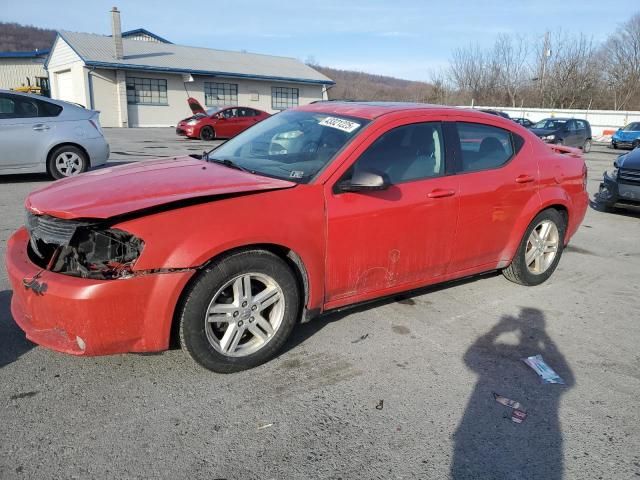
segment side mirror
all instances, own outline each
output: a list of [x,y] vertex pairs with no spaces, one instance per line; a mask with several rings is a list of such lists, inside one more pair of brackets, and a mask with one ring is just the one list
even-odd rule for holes
[[351,179],[340,183],[337,189],[341,192],[350,192],[377,191],[386,190],[391,184],[384,174],[380,174],[375,172],[363,170],[359,170],[354,173]]

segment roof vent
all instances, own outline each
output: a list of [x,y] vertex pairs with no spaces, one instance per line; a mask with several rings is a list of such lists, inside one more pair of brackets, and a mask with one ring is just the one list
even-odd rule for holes
[[118,9],[114,6],[111,11],[112,21],[112,34],[114,42],[115,54],[115,60],[123,60],[123,46],[121,24],[120,13]]

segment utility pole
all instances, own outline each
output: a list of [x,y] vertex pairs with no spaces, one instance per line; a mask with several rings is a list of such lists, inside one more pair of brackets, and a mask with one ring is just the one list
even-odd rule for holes
[[546,70],[547,63],[548,59],[551,55],[551,52],[549,44],[549,33],[547,30],[544,37],[544,44],[541,59],[541,64],[540,87],[540,95],[541,99],[540,103],[540,107],[544,109],[544,98],[545,100],[544,91],[544,86]]

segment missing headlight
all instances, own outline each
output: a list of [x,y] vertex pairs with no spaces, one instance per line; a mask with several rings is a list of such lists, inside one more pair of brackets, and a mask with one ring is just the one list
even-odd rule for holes
[[99,279],[110,279],[123,278],[131,275],[134,264],[142,252],[144,241],[122,230],[113,229],[78,228],[68,245],[61,245],[57,254],[52,260],[51,271],[84,278]]

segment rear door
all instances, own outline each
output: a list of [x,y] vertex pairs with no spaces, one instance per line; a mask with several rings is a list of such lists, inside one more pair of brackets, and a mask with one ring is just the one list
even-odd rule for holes
[[456,152],[456,167],[459,184],[459,199],[460,205],[458,227],[449,272],[477,271],[496,268],[500,262],[506,260],[505,251],[514,226],[524,207],[536,194],[539,175],[537,161],[527,158],[523,150],[524,140],[511,131],[489,121],[465,120],[461,119],[453,125],[451,142]]
[[[445,150],[443,126],[440,122],[429,121],[407,124],[404,119],[372,133],[354,153],[340,172],[325,185],[327,216],[327,238],[326,291],[327,309],[411,287],[429,283],[444,273],[450,259],[458,212],[458,179],[448,171],[449,153]],[[362,192],[340,192],[335,185],[349,179],[356,170],[379,172],[386,176],[391,184],[387,190]]]
[[54,104],[38,99],[25,96],[0,93],[0,168],[32,168],[38,164],[43,163],[55,129],[52,121],[61,112],[62,108]]
[[583,142],[580,141],[580,136],[576,120],[569,120],[566,124],[567,133],[564,140],[564,145],[574,147],[582,146]]

